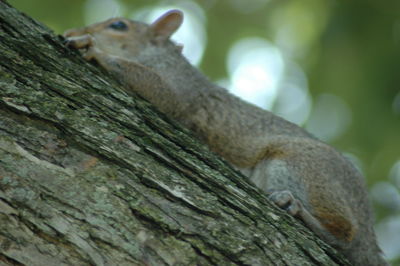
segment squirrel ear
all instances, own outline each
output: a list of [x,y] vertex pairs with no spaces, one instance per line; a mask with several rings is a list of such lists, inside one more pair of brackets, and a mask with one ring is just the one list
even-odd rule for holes
[[183,14],[181,11],[177,10],[170,10],[160,17],[153,23],[150,25],[150,29],[154,34],[157,40],[163,41],[166,40],[179,28],[183,21]]

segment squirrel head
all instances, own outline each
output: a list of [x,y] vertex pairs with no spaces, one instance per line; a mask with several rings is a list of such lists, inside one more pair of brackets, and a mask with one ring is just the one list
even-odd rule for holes
[[170,41],[170,36],[179,28],[183,21],[183,13],[178,10],[170,10],[158,18],[156,21],[149,25],[139,22],[123,18],[114,18],[87,26],[82,28],[69,30],[64,33],[64,37],[75,37],[88,34],[92,36],[97,47],[108,54],[131,59],[143,53],[150,47],[163,46],[168,46],[173,45],[174,48],[181,51],[183,47],[175,44]]

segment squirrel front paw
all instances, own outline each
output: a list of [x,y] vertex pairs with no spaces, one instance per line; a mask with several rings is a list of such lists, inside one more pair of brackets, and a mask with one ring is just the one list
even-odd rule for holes
[[91,46],[93,46],[94,42],[93,37],[90,35],[86,34],[78,36],[71,36],[67,34],[65,34],[64,37],[66,38],[65,42],[68,47],[72,47],[78,49],[88,48]]
[[281,208],[285,210],[291,215],[295,217],[300,215],[304,208],[302,203],[297,199],[294,197],[292,193],[288,190],[284,190],[280,191],[275,191],[270,194],[269,194],[268,198]]
[[85,34],[86,35],[68,37],[70,36],[66,35],[65,34],[66,40],[66,44],[68,47],[72,47],[79,50],[84,58],[89,61],[97,58],[99,54],[103,53],[96,47],[94,39],[91,35]]

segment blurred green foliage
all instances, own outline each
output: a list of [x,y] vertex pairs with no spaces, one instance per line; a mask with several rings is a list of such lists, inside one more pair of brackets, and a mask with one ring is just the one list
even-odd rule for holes
[[[246,0],[197,0],[196,3],[203,8],[206,18],[207,45],[200,68],[213,80],[227,78],[226,59],[228,50],[234,42],[244,37],[260,36],[269,40],[289,53],[301,67],[308,78],[310,95],[314,98],[321,94],[326,93],[338,96],[350,107],[352,114],[351,124],[339,138],[335,139],[332,144],[340,150],[352,153],[360,160],[369,186],[381,181],[396,182],[389,179],[389,171],[400,158],[400,1],[355,0],[351,1],[333,0],[268,0]],[[85,0],[8,0],[12,5],[48,26],[58,33],[62,33],[65,29],[85,25]],[[144,6],[173,5],[184,1],[119,0],[124,5],[123,15],[129,15],[134,10]],[[399,208],[388,208],[376,205],[378,218],[382,219],[399,212]],[[108,0],[97,0],[103,2]]]

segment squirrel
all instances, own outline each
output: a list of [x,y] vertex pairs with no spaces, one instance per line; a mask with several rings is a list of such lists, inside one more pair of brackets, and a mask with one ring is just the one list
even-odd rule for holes
[[242,173],[259,188],[264,191],[273,202],[301,221],[321,238],[345,255],[353,265],[387,265],[377,244],[373,228],[373,217],[362,175],[343,155],[330,146],[317,139],[300,127],[269,112],[244,101],[208,80],[203,74],[189,63],[182,54],[182,46],[175,44],[170,38],[183,22],[183,13],[178,10],[170,10],[150,25],[122,18],[114,18],[82,28],[68,30],[64,34],[67,46],[79,49],[86,60],[95,61],[121,81],[127,91],[134,91],[146,99],[162,112],[191,129],[198,138]]

